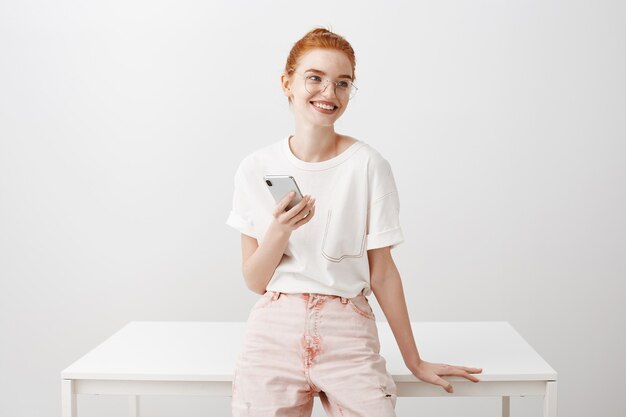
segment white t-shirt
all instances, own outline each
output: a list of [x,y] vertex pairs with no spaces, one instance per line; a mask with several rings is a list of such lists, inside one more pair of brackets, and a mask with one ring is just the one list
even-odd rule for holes
[[392,248],[404,241],[399,221],[399,197],[390,164],[381,154],[366,143],[358,140],[337,156],[321,162],[306,162],[297,158],[290,149],[289,136],[252,153],[242,160],[235,173],[233,203],[226,224],[261,242],[272,220],[276,203],[263,178],[264,175],[290,175],[294,177],[302,193],[309,194],[316,199],[316,213],[310,221],[292,232],[282,259],[267,286],[267,290],[288,293],[316,293],[336,295],[351,298],[361,293],[371,295],[369,267],[367,250],[388,246]]

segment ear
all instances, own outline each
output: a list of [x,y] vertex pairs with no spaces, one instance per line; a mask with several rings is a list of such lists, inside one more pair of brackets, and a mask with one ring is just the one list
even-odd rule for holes
[[281,86],[283,90],[284,95],[288,97],[292,95],[290,88],[290,81],[288,77],[287,77],[285,73],[281,73]]

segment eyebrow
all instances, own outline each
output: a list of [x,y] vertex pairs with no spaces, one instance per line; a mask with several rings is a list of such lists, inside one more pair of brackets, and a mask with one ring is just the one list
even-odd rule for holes
[[[314,72],[319,73],[323,75],[325,75],[327,74],[322,71],[317,69],[311,68],[310,68],[305,71],[306,72]],[[341,75],[337,78],[347,78],[351,80],[352,80],[352,77],[349,75]]]

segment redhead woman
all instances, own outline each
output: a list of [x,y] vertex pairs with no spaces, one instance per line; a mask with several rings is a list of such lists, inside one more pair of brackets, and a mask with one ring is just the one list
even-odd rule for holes
[[[241,233],[243,275],[248,289],[260,295],[249,315],[244,345],[237,362],[232,390],[232,415],[236,417],[250,416],[305,417],[311,416],[314,393],[318,394],[327,415],[335,417],[395,417],[396,386],[381,355],[375,316],[367,298],[373,293],[386,317],[408,369],[420,380],[440,386],[449,393],[453,391],[451,384],[440,377],[446,375],[462,376],[473,382],[480,381],[473,375],[482,369],[429,362],[420,358],[412,332],[400,275],[392,257],[392,249],[404,241],[399,219],[399,196],[390,164],[378,151],[364,141],[335,131],[335,122],[343,115],[356,92],[355,53],[346,39],[326,29],[315,28],[293,45],[281,77],[281,87],[293,111],[295,124],[294,132],[245,156],[235,172],[233,204],[227,223]],[[298,203],[288,208],[295,195],[287,194],[277,202],[269,191],[264,179],[265,174],[293,176],[304,195]]]

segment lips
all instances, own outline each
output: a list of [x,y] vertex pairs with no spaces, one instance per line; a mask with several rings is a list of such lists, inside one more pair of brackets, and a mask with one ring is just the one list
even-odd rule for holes
[[321,101],[310,101],[310,103],[314,105],[314,103],[318,103],[330,106],[334,106],[333,109],[334,110],[338,108],[338,106],[331,102]]

